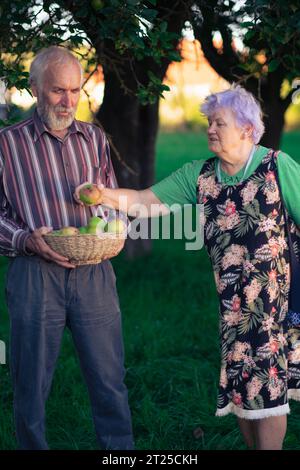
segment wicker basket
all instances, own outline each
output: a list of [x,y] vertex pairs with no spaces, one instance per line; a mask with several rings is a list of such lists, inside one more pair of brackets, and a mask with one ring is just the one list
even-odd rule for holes
[[71,263],[75,265],[96,264],[100,263],[104,257],[109,258],[114,257],[123,247],[126,234],[107,233],[109,232],[97,235],[81,234],[69,236],[64,236],[44,235],[43,237],[46,242],[53,250],[69,259]]

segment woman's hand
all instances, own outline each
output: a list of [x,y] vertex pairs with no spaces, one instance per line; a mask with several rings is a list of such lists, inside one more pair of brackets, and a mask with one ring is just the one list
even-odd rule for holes
[[[93,183],[87,182],[85,182],[76,187],[73,195],[75,202],[83,206],[88,205],[86,206],[91,206],[98,205],[102,203],[102,191],[104,187],[103,183],[99,185]],[[89,196],[93,199],[95,198],[95,202],[91,203],[84,203],[84,202],[80,200],[80,192],[83,187],[88,186],[86,185],[95,187],[90,192]]]

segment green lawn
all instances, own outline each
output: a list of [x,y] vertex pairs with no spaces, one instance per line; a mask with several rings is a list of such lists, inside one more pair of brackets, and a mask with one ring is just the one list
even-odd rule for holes
[[[153,243],[153,254],[133,261],[127,261],[122,254],[114,261],[122,310],[126,353],[127,379],[137,449],[244,449],[234,416],[214,418],[219,369],[217,300],[209,261],[204,250],[197,252],[184,250],[184,240],[158,240]],[[60,449],[97,449],[90,413],[88,398],[69,334],[66,333],[54,380],[52,391],[47,405],[48,437],[51,448]],[[208,157],[205,135],[189,134],[163,134],[158,138],[157,179],[161,179],[186,162],[195,159]],[[8,367],[2,365],[0,369],[0,449],[15,449],[12,419],[12,395]],[[285,449],[300,449],[300,404],[293,403],[285,445]],[[282,149],[299,160],[300,134],[292,133],[284,137]],[[4,302],[4,293],[2,288],[0,339],[8,341],[8,318]],[[7,260],[1,258],[0,273],[3,285]],[[204,435],[196,440],[192,432],[200,426]]]

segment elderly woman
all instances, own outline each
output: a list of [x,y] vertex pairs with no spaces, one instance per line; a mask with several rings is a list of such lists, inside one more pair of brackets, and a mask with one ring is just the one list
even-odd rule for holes
[[[208,146],[215,156],[205,161],[201,160],[189,163],[162,181],[148,189],[140,191],[103,188],[100,203],[126,211],[131,215],[143,215],[143,207],[148,212],[152,205],[162,204],[165,214],[171,204],[204,203],[205,222],[204,231],[204,241],[211,259],[220,303],[221,366],[219,391],[216,415],[220,417],[232,412],[237,416],[240,428],[247,445],[259,449],[281,449],[286,430],[286,416],[289,411],[288,398],[300,400],[300,330],[289,328],[286,319],[289,289],[289,253],[283,211],[286,207],[291,226],[292,236],[296,241],[295,224],[300,225],[299,174],[299,166],[287,155],[258,145],[264,129],[260,107],[252,95],[240,86],[233,86],[228,90],[208,96],[201,109],[208,119]],[[78,202],[78,187],[74,196]],[[156,215],[155,209],[151,214]]]

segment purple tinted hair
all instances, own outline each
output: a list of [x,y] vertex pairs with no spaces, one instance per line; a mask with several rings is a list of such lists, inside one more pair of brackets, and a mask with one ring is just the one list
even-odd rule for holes
[[209,117],[217,110],[221,108],[229,108],[235,115],[237,124],[241,127],[245,125],[250,124],[253,128],[252,138],[254,143],[257,144],[260,140],[264,132],[264,126],[262,118],[262,111],[258,102],[252,94],[239,85],[232,85],[230,89],[209,95],[205,100],[201,107],[202,113],[208,117]]

